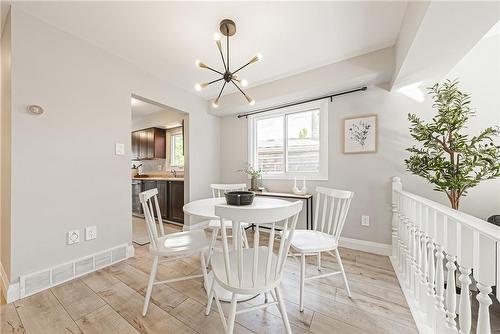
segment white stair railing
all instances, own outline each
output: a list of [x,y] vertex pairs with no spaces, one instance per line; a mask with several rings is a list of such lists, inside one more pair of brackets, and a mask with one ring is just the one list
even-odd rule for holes
[[[421,333],[457,333],[466,334],[471,333],[472,323],[477,323],[475,334],[491,334],[490,312],[489,308],[492,303],[492,285],[497,287],[496,298],[500,300],[500,228],[485,221],[417,195],[404,191],[399,176],[392,179],[392,241],[393,249],[391,260],[410,308]],[[478,293],[476,297],[479,304],[476,322],[472,319],[470,286],[475,281]],[[457,285],[462,293],[457,295]]]

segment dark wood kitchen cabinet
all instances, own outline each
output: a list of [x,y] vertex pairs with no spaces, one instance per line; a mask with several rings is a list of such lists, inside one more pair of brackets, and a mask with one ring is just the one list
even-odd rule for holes
[[[182,180],[176,181],[148,180],[132,180],[132,213],[136,215],[143,215],[142,207],[139,198],[139,193],[145,191],[152,189],[158,189],[158,193],[157,197],[161,215],[164,221],[168,220],[169,221],[184,224],[184,218],[183,208],[184,202],[184,183]],[[155,212],[156,217],[156,208],[154,208]]]
[[167,208],[168,204],[167,189],[167,181],[157,181],[158,196],[158,200],[160,208],[162,219],[167,219],[168,215]]
[[142,210],[142,206],[140,202],[139,197],[140,192],[142,192],[142,182],[139,180],[132,180],[132,213],[135,215],[142,215],[143,211]]
[[164,129],[154,127],[132,132],[131,136],[132,146],[131,144],[132,152],[132,159],[136,160],[157,159],[166,159],[166,130]]
[[183,210],[184,202],[184,182],[180,181],[167,181],[167,198],[168,198],[167,202],[168,206],[167,211],[167,219],[174,222],[183,223],[184,221],[184,214]]
[[[158,202],[160,209],[162,219],[167,219],[167,205],[168,207],[167,200],[168,200],[167,195],[167,182],[165,181],[145,180],[143,181],[142,182],[142,191],[146,191],[152,189],[158,189]],[[156,208],[154,208],[155,212],[155,216],[156,214]]]

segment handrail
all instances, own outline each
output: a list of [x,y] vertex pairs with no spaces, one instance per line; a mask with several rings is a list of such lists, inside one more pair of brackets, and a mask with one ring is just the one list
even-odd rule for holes
[[[403,186],[399,177],[392,177],[392,243],[393,247],[391,261],[419,331],[424,333],[470,334],[473,329],[476,334],[491,334],[490,306],[492,302],[492,286],[500,286],[500,227],[478,218],[423,197],[403,190]],[[477,293],[468,294],[472,286],[476,287]],[[496,298],[500,300],[500,289],[497,289]],[[457,286],[461,287],[457,294]]]
[[403,190],[394,190],[402,195],[420,202],[447,216],[451,218],[455,221],[459,222],[476,231],[483,235],[495,240],[500,241],[500,226],[497,226],[486,221],[458,210],[455,210],[439,203],[417,195]]

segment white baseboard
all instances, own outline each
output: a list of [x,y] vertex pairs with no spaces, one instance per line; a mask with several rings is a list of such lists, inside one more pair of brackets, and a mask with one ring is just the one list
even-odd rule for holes
[[[15,283],[9,283],[9,280],[4,270],[3,265],[0,268],[4,295],[8,304],[15,301],[21,299],[21,296],[26,297],[34,293],[36,293],[66,282],[76,278],[80,277],[81,275],[76,275],[71,278],[43,288],[32,293],[26,294],[21,291],[22,282],[25,282],[26,277],[32,275],[46,271],[71,263],[75,262],[82,259],[75,259],[75,260],[44,269],[31,274],[22,276],[19,278],[19,282]],[[95,267],[91,270],[84,273],[82,275],[85,275],[93,272],[122,261],[126,259],[134,256],[135,252],[133,245],[126,245],[125,253],[125,257],[101,266],[99,267]],[[102,254],[106,252],[111,252],[116,249],[124,246],[120,246],[112,248],[93,254],[89,255],[83,258],[95,257],[97,255]]]
[[351,249],[367,252],[380,255],[389,256],[392,254],[392,245],[363,240],[344,237],[340,237],[339,246]]
[[130,246],[127,246],[126,254],[126,258],[134,257],[135,253],[135,249],[133,245],[128,245]]
[[19,299],[19,282],[15,283],[10,283],[10,280],[4,269],[3,264],[0,263],[0,270],[2,289],[2,293],[7,303],[10,303],[18,299]]

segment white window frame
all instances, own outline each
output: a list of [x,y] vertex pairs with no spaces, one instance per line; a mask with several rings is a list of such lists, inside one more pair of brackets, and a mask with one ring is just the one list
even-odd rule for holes
[[183,137],[182,136],[182,131],[178,130],[180,131],[171,132],[170,135],[170,167],[184,168],[183,167],[185,166],[179,166],[181,165],[174,164],[175,150],[175,142],[174,137],[179,136]]
[[329,103],[324,101],[316,101],[308,103],[280,109],[260,114],[252,115],[248,116],[248,163],[255,168],[257,168],[256,160],[257,131],[256,127],[257,121],[270,118],[319,109],[320,121],[320,138],[319,142],[320,147],[319,154],[320,161],[319,172],[286,172],[287,160],[287,154],[288,142],[286,117],[283,117],[284,121],[284,129],[283,134],[284,138],[284,172],[276,173],[268,172],[263,174],[263,179],[274,179],[289,180],[297,177],[298,181],[304,177],[308,180],[328,180],[328,109]]

